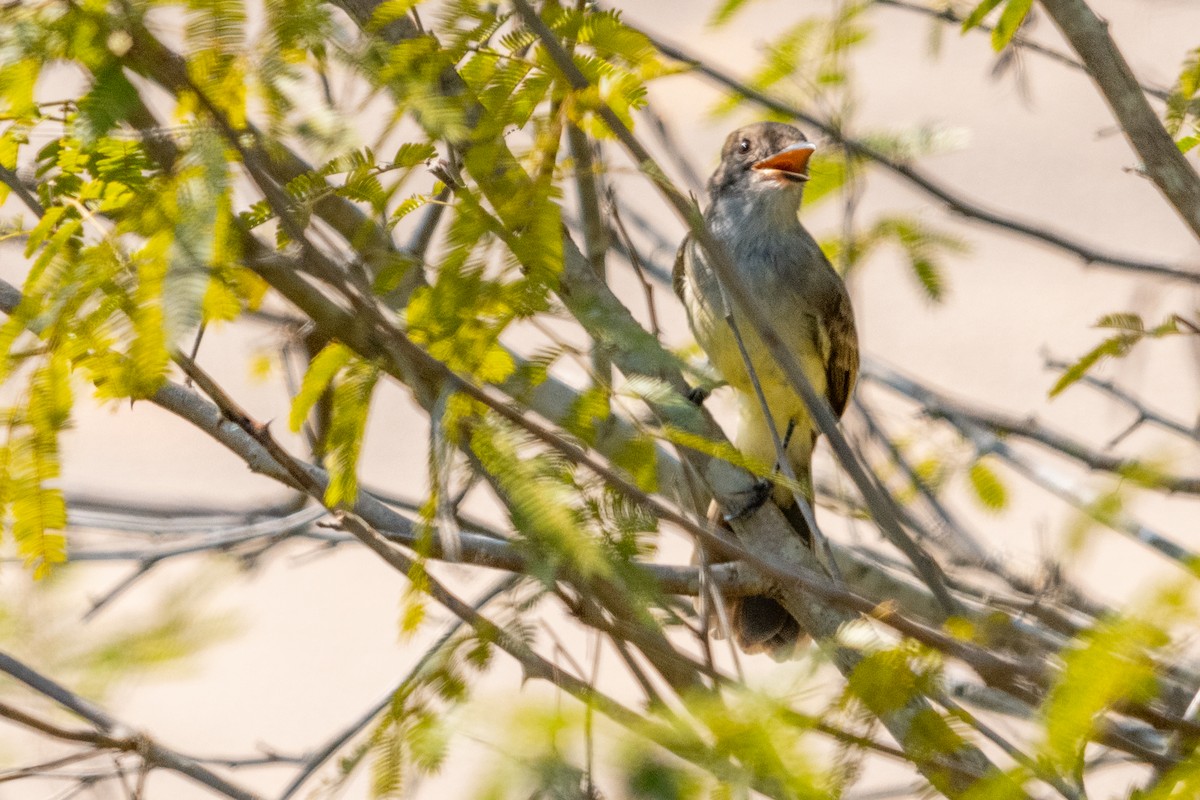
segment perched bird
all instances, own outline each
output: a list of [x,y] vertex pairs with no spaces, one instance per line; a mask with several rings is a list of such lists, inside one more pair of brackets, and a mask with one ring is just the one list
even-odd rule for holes
[[[757,123],[735,130],[724,143],[720,164],[708,182],[709,199],[703,216],[709,232],[725,246],[740,281],[799,362],[816,392],[825,396],[836,415],[841,416],[850,398],[859,365],[857,335],[846,287],[815,241],[799,221],[798,213],[813,146],[797,128],[781,123]],[[740,417],[733,443],[745,456],[779,467],[775,444],[727,316],[727,299],[703,249],[689,235],[680,246],[674,269],[674,288],[686,307],[691,329],[719,375],[734,389]],[[818,432],[805,405],[745,316],[736,310],[733,315],[790,464],[812,504],[811,459]],[[740,647],[748,653],[766,652],[779,659],[788,658],[805,635],[797,623],[774,599],[758,596],[733,599],[729,604],[731,629]],[[777,484],[770,494],[802,536],[810,537],[790,490]]]

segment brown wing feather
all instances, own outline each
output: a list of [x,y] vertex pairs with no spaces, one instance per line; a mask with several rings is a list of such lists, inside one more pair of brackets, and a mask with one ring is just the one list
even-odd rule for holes
[[672,272],[672,284],[675,294],[682,300],[684,299],[685,267],[686,252],[690,242],[690,234],[684,236],[684,238],[677,252]]
[[829,339],[830,351],[826,366],[827,398],[834,412],[840,417],[845,411],[855,384],[859,365],[858,343],[853,314],[848,297],[843,287],[837,294],[837,300],[822,321]]

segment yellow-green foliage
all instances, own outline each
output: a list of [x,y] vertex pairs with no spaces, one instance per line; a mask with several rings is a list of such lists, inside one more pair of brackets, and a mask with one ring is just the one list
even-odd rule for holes
[[1094,327],[1116,331],[1066,369],[1050,390],[1050,396],[1054,397],[1089,373],[1092,368],[1105,359],[1125,357],[1143,339],[1158,339],[1193,331],[1181,325],[1181,317],[1173,314],[1156,326],[1148,327],[1139,315],[1128,313],[1114,313],[1103,316]]
[[471,445],[475,455],[503,493],[514,526],[520,535],[515,541],[533,560],[535,574],[551,580],[561,564],[584,576],[606,576],[612,569],[603,546],[585,523],[571,465],[553,453],[542,450],[507,424],[485,417],[471,427]]
[[[239,264],[226,151],[213,136],[194,135],[170,174],[157,170],[145,146],[118,129],[140,106],[140,98],[116,60],[122,40],[111,19],[86,4],[73,12],[48,19],[45,9],[12,9],[10,23],[0,34],[0,45],[27,54],[0,69],[0,90],[9,124],[0,131],[0,163],[12,170],[22,156],[33,156],[38,178],[37,196],[27,199],[41,215],[26,237],[26,256],[31,259],[19,306],[10,310],[0,329],[0,377],[21,387],[18,402],[5,411],[8,433],[3,449],[2,498],[18,548],[39,577],[65,558],[65,507],[59,486],[59,434],[69,423],[72,397],[71,376],[78,373],[92,383],[100,399],[138,399],[152,396],[166,379],[171,351],[206,319],[230,319],[261,301],[264,285]],[[46,61],[62,57],[76,58],[92,73],[92,85],[36,154],[28,152],[30,133],[45,121],[47,113],[25,96]],[[223,7],[210,9],[209,22],[228,29]],[[13,82],[22,76],[29,81],[23,89]]]
[[324,440],[325,465],[329,472],[329,483],[326,489],[325,501],[328,506],[353,505],[358,492],[357,469],[366,426],[371,396],[380,374],[376,366],[355,357],[349,349],[335,342],[325,347],[311,362],[292,405],[289,421],[293,430],[299,430],[313,407],[327,391],[331,391],[331,407],[330,424]]
[[1040,754],[1055,769],[1069,775],[1081,770],[1085,744],[1096,734],[1101,713],[1122,702],[1146,702],[1156,694],[1157,686],[1152,653],[1168,643],[1168,637],[1162,629],[1144,620],[1133,617],[1119,617],[1103,621],[1079,637],[1077,644],[1064,655],[1064,670],[1043,704],[1040,715],[1045,729],[1045,737]]
[[83,577],[75,566],[62,567],[47,579],[35,582],[22,575],[9,575],[0,605],[0,648],[34,664],[89,699],[100,700],[121,683],[187,667],[197,654],[237,633],[239,625],[236,616],[205,610],[204,604],[234,571],[231,563],[209,562],[200,567],[185,567],[165,589],[151,576],[140,590],[155,593],[154,614],[146,614],[145,609],[113,607],[89,623],[80,620],[77,607]]
[[992,468],[986,459],[977,459],[970,467],[968,473],[969,482],[975,497],[983,508],[992,513],[998,513],[1004,510],[1008,504],[1008,490],[999,476]]

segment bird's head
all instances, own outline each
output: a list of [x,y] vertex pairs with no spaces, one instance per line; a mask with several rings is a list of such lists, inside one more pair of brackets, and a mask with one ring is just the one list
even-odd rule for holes
[[797,128],[781,123],[761,122],[739,128],[729,135],[722,150],[721,162],[709,181],[709,192],[714,202],[724,197],[741,196],[749,199],[798,204],[803,185],[809,178],[808,161],[816,147]]

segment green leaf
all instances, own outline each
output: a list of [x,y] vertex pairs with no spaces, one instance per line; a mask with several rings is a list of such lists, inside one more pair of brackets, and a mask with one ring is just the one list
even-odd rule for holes
[[410,168],[423,163],[437,155],[436,148],[430,143],[404,143],[398,149],[392,160],[392,166],[399,168]]
[[[1165,126],[1172,135],[1177,135],[1189,117],[1196,118],[1195,100],[1200,92],[1200,48],[1195,48],[1189,52],[1183,63],[1175,84],[1168,98],[1165,116]],[[1179,143],[1184,150],[1183,142],[1197,137],[1187,137]],[[1188,144],[1187,149],[1194,145]]]
[[930,259],[919,256],[914,256],[909,260],[914,274],[929,298],[935,301],[940,301],[944,298],[945,290],[945,282],[942,273]]
[[14,59],[0,65],[0,102],[0,108],[4,109],[9,116],[18,118],[31,117],[37,114],[37,107],[34,101],[34,91],[41,69],[41,64],[33,58]]
[[986,510],[993,513],[998,513],[1006,508],[1008,504],[1008,495],[1006,487],[997,474],[982,459],[975,462],[970,468],[968,472],[970,483],[977,499]]
[[56,205],[47,208],[38,223],[28,235],[24,256],[29,258],[54,230],[58,223],[70,209],[64,206]]
[[1116,329],[1134,333],[1141,333],[1145,331],[1145,324],[1139,315],[1128,313],[1114,313],[1103,316],[1095,323],[1095,327]]
[[67,358],[59,352],[43,360],[30,378],[27,410],[16,418],[24,421],[15,436],[10,428],[9,444],[5,451],[4,487],[0,495],[11,502],[12,532],[19,552],[37,580],[48,576],[55,565],[66,561],[66,507],[62,492],[57,485],[60,478],[59,435],[68,422],[73,401]]
[[414,195],[403,200],[395,209],[392,213],[389,220],[392,224],[398,222],[409,214],[427,204],[434,197],[431,195]]
[[711,26],[720,26],[730,21],[739,10],[748,3],[748,0],[722,0],[721,4],[715,9],[708,23]]
[[348,174],[345,183],[335,191],[336,195],[371,204],[376,213],[383,213],[387,201],[387,197],[379,178],[369,170],[359,169]]
[[505,424],[486,416],[471,426],[470,436],[471,446],[483,467],[499,486],[513,524],[520,534],[515,540],[529,558],[534,573],[545,580],[551,580],[563,562],[584,576],[604,576],[612,574],[612,566],[604,547],[573,506],[578,502],[579,488],[573,477],[570,466],[555,454],[533,450],[521,434]]
[[933,675],[914,668],[909,650],[902,646],[867,654],[848,677],[848,692],[876,714],[885,714],[894,712],[905,707],[916,697],[927,692],[933,685]]
[[945,297],[947,288],[943,270],[937,259],[944,253],[961,254],[967,251],[966,245],[956,237],[930,228],[917,220],[904,217],[885,217],[862,240],[854,243],[854,261],[860,259],[879,242],[892,239],[902,248],[915,278],[930,300],[940,303]]
[[982,0],[982,2],[972,10],[970,14],[965,18],[962,24],[962,30],[964,33],[980,25],[989,13],[1005,0]]
[[325,463],[329,473],[329,482],[325,494],[325,504],[331,507],[353,504],[358,496],[357,468],[366,427],[371,397],[380,373],[377,367],[367,362],[352,363],[337,382],[333,390],[330,425],[325,444],[326,448]]
[[516,367],[515,361],[509,351],[497,343],[494,343],[485,350],[484,354],[475,370],[475,374],[478,379],[486,383],[499,384],[507,380],[513,373]]
[[611,456],[612,462],[630,474],[639,488],[648,493],[654,493],[658,487],[658,478],[657,449],[653,439],[646,436],[638,436],[623,442]]
[[80,138],[86,142],[93,142],[105,135],[139,106],[139,97],[136,89],[125,76],[120,65],[115,63],[96,74],[92,89],[78,102]]
[[1117,357],[1125,355],[1135,343],[1141,339],[1141,334],[1122,333],[1104,340],[1067,369],[1063,373],[1049,391],[1049,397],[1053,398],[1071,385],[1079,380],[1094,366],[1103,359],[1111,357]]
[[832,154],[826,154],[818,150],[812,157],[809,163],[810,180],[804,185],[804,200],[805,208],[809,208],[827,197],[831,196],[844,186],[848,177],[844,152],[839,149]]
[[1008,45],[1032,7],[1032,0],[1009,0],[1006,5],[995,28],[993,29],[991,39],[994,50],[998,52]]
[[289,426],[294,431],[299,431],[312,409],[324,393],[338,372],[348,364],[353,355],[352,351],[342,344],[335,342],[324,347],[311,361],[302,381],[301,386],[293,400],[289,417]]
[[1045,726],[1046,737],[1040,756],[1066,775],[1076,771],[1086,745],[1104,723],[1102,712],[1121,701],[1146,702],[1156,693],[1155,667],[1151,652],[1168,644],[1169,638],[1158,626],[1129,617],[1103,620],[1081,636],[1078,645],[1063,655],[1064,668],[1039,712]]

